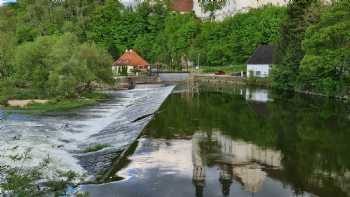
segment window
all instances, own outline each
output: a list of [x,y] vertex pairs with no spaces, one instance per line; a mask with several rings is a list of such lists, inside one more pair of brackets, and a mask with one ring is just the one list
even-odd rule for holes
[[260,76],[261,75],[261,71],[256,71],[256,76]]

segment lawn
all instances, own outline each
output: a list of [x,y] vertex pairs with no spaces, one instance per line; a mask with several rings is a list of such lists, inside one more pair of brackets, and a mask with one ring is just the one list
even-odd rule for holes
[[202,73],[214,73],[219,71],[223,71],[227,74],[231,74],[237,72],[246,71],[246,65],[234,65],[230,66],[218,66],[212,67],[206,66],[202,66],[199,68],[199,72]]

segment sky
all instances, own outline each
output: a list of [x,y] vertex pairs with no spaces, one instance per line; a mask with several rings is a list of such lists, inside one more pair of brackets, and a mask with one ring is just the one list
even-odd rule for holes
[[0,5],[2,5],[7,2],[15,2],[17,0],[0,0]]

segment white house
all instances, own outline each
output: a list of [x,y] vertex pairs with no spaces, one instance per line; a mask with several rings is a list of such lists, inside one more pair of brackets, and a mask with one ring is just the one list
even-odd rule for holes
[[274,63],[274,55],[275,47],[271,45],[260,45],[256,50],[252,56],[250,58],[247,63],[247,77],[260,77],[264,78],[269,76],[272,64]]

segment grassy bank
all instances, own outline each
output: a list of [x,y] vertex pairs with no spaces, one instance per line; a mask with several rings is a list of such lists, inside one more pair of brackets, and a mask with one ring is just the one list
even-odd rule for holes
[[199,68],[199,72],[202,73],[214,73],[220,71],[222,71],[226,73],[227,74],[229,74],[237,72],[245,71],[246,69],[246,65],[233,65],[231,66],[217,66],[215,67],[203,66]]
[[245,81],[246,85],[261,87],[269,88],[273,87],[271,85],[271,79],[269,78],[263,78],[249,77],[251,78],[246,78]]
[[27,113],[40,113],[55,112],[59,112],[74,109],[80,108],[81,107],[93,105],[101,101],[110,99],[112,97],[108,94],[104,93],[92,92],[93,93],[89,93],[85,94],[78,98],[66,99],[68,98],[56,98],[50,99],[48,103],[42,104],[31,104],[23,108],[6,106],[5,109],[11,109],[22,110]]

